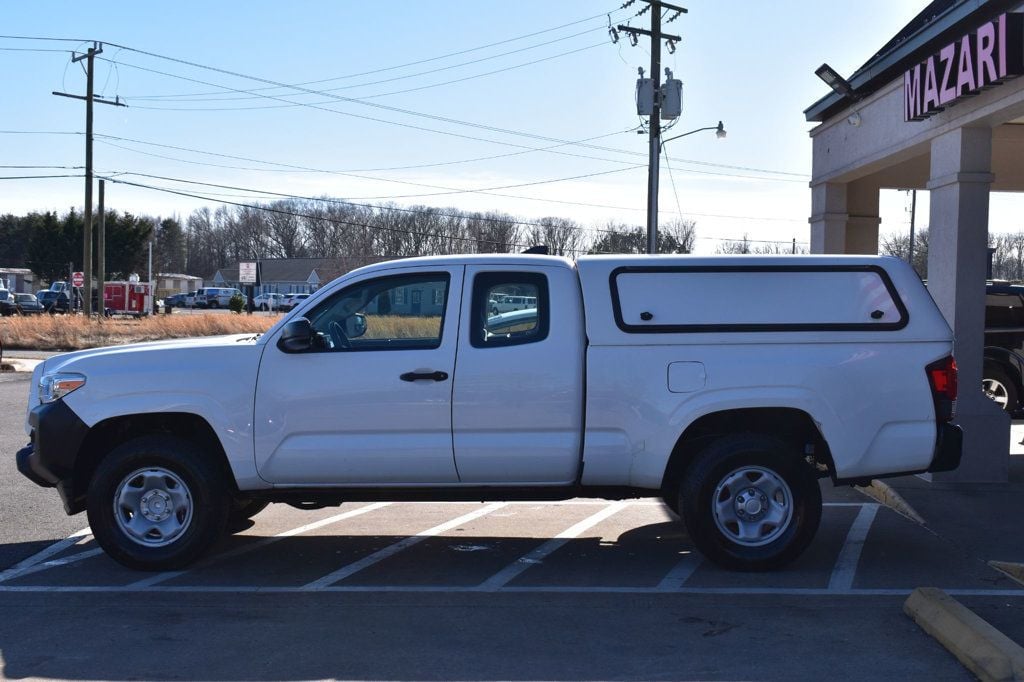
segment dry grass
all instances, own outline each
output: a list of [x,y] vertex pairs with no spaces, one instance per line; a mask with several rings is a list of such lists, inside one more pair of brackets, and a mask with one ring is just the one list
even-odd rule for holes
[[367,315],[367,331],[362,338],[366,339],[429,338],[436,338],[439,334],[441,322],[441,317],[395,316]]
[[275,317],[219,314],[199,314],[201,315],[157,316],[141,319],[124,319],[106,320],[102,323],[79,316],[54,316],[44,315],[3,318],[0,322],[0,339],[5,349],[60,350],[74,350],[129,343],[166,339],[264,332],[279,318]]

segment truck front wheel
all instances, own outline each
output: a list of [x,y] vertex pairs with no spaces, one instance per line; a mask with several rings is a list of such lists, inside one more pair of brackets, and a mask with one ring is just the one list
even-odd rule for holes
[[92,477],[87,495],[87,512],[91,529],[99,545],[116,561],[133,569],[158,571],[181,568],[193,562],[210,548],[224,533],[231,506],[224,475],[216,461],[193,443],[167,435],[153,435],[132,439],[115,448],[100,463]]
[[678,507],[693,543],[705,557],[725,568],[748,571],[770,570],[785,565],[799,556],[811,542],[819,525],[822,507],[820,488],[814,472],[795,448],[773,437],[753,434],[727,436],[715,441],[698,454],[681,483]]

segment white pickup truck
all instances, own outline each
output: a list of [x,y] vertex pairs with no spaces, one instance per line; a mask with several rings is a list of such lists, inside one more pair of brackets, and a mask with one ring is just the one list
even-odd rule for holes
[[[356,500],[484,500],[659,496],[681,516],[697,549],[723,566],[746,570],[775,568],[798,556],[812,540],[821,516],[820,478],[847,485],[882,476],[953,469],[960,463],[961,433],[951,421],[957,390],[950,328],[909,266],[891,258],[823,256],[775,257],[597,256],[571,261],[554,257],[497,255],[418,258],[370,265],[327,284],[264,334],[138,344],[57,355],[35,369],[27,425],[32,442],[17,454],[19,471],[40,485],[56,486],[70,515],[85,510],[97,542],[116,560],[138,569],[163,570],[192,563],[224,533],[231,517],[251,516],[272,501],[313,508]],[[510,292],[536,299],[536,308],[493,314],[489,302]]]

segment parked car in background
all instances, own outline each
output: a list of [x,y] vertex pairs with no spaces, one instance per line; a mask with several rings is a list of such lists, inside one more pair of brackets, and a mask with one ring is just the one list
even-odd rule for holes
[[264,293],[257,296],[253,299],[256,308],[263,311],[280,310],[282,302],[285,298],[284,294],[276,293]]
[[7,316],[16,314],[17,312],[14,296],[11,292],[5,289],[0,289],[0,315]]
[[312,294],[306,293],[298,293],[294,294],[291,294],[284,297],[280,304],[280,310],[285,311],[290,311],[292,310],[303,301],[308,298]]
[[229,288],[208,287],[197,290],[195,298],[195,307],[214,309],[219,308],[227,308],[232,297],[236,295],[242,295],[241,291],[236,288]]
[[62,313],[68,313],[70,308],[70,303],[67,294],[62,291],[42,290],[36,296],[37,300],[43,308],[45,312],[52,314]]
[[497,295],[489,300],[490,312],[493,315],[521,310],[532,309],[536,309],[537,305],[537,298],[533,296],[503,295]]
[[186,304],[186,294],[180,293],[163,298],[163,302],[166,307],[184,307]]
[[15,303],[18,313],[24,315],[40,314],[44,312],[44,308],[38,301],[35,295],[27,293],[14,294]]
[[982,383],[983,392],[1012,415],[1021,409],[1021,401],[1024,396],[1024,285],[990,282],[986,288],[986,295],[983,378]]

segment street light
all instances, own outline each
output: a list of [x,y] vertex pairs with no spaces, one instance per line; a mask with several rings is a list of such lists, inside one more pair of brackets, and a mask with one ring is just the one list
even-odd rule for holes
[[815,70],[815,74],[824,82],[828,85],[837,93],[843,96],[852,96],[854,93],[853,89],[849,82],[841,76],[830,66],[826,62]]
[[695,129],[673,137],[659,141],[657,159],[652,159],[651,170],[651,176],[653,188],[648,205],[648,220],[647,251],[650,255],[657,253],[658,208],[657,201],[658,176],[660,171],[660,152],[663,148],[665,143],[700,132],[714,130],[717,139],[724,139],[727,135],[723,122],[719,121],[717,126],[711,126]]
[[727,132],[724,128],[723,122],[719,120],[717,126],[702,127],[661,141],[662,146],[666,143],[698,132],[714,130],[717,138],[719,139],[723,139],[727,137]]

